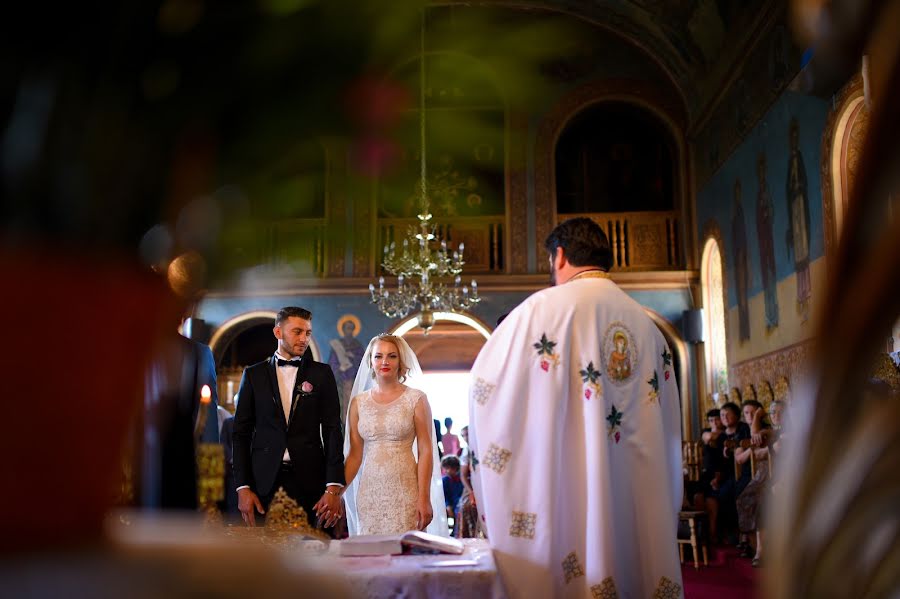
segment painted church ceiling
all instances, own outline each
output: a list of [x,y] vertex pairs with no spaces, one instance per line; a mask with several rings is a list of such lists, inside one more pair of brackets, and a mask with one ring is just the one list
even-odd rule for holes
[[681,89],[690,113],[696,117],[706,112],[720,91],[728,82],[729,75],[781,4],[778,0],[761,0],[755,3],[738,0],[481,0],[476,2],[466,1],[465,5],[500,6],[535,11],[551,11],[569,15],[615,33],[649,54]]

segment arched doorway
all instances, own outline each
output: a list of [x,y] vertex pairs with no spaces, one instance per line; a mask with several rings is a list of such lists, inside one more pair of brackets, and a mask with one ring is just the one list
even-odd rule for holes
[[[274,352],[276,342],[272,331],[276,315],[275,311],[260,310],[241,314],[225,322],[217,328],[209,342],[216,363],[218,391],[221,405],[230,411],[234,410],[234,396],[237,392],[244,368],[267,358]],[[314,338],[307,350],[307,355],[311,355],[313,360],[320,361],[320,351]]]
[[675,143],[666,125],[649,110],[630,102],[606,101],[589,105],[571,119],[560,134],[555,150],[557,215],[594,213],[660,211],[674,210],[677,170],[675,164]]
[[428,395],[434,418],[445,428],[445,419],[449,417],[453,421],[452,433],[459,435],[462,428],[468,424],[468,400],[469,374],[473,364],[492,330],[483,322],[469,314],[449,312],[434,312],[435,323],[426,337],[418,326],[418,315],[410,316],[394,326],[390,333],[404,337],[418,357],[424,374],[423,381],[411,381],[411,385],[422,390]]

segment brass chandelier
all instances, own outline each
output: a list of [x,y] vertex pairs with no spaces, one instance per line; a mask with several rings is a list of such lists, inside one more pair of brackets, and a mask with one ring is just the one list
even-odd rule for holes
[[[382,313],[391,318],[404,317],[419,306],[419,325],[426,335],[434,323],[434,312],[441,311],[459,312],[469,309],[480,301],[475,280],[471,280],[471,287],[461,284],[461,274],[465,263],[463,257],[464,243],[460,243],[457,250],[450,250],[446,241],[438,238],[433,224],[427,187],[425,118],[425,19],[423,10],[420,33],[420,85],[419,122],[420,144],[420,177],[417,186],[421,211],[417,216],[419,221],[418,228],[410,227],[400,250],[394,241],[384,246],[382,266],[387,273],[397,277],[397,288],[393,290],[386,289],[384,276],[379,277],[377,289],[374,284],[368,285],[372,301]],[[452,276],[452,286],[448,281]]]

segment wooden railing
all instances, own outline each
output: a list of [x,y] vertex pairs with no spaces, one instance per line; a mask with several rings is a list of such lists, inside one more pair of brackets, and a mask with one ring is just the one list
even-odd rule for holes
[[[442,217],[434,219],[437,237],[446,241],[449,246],[455,247],[461,242],[465,244],[464,260],[466,273],[498,273],[503,272],[506,260],[504,248],[505,235],[504,224],[505,216],[483,217]],[[378,254],[376,258],[376,265],[380,264],[383,248],[393,241],[399,246],[407,236],[409,227],[417,228],[419,222],[414,218],[406,219],[378,219]]]
[[275,268],[286,265],[300,266],[302,274],[319,277],[324,276],[325,268],[326,228],[325,219],[295,219],[268,224],[264,229],[261,262]]
[[587,213],[583,214],[559,214],[557,220],[561,222],[571,217],[588,217],[598,223],[608,235],[613,252],[614,270],[658,270],[677,269],[682,267],[681,245],[681,232],[678,220],[678,213],[674,211],[658,212]]

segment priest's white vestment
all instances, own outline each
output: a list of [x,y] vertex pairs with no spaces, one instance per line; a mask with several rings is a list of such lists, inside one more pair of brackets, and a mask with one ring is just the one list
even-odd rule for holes
[[682,490],[680,405],[671,352],[661,333],[642,307],[599,271],[591,271],[560,285],[535,293],[509,314],[483,347],[473,367],[470,394],[470,432],[474,484],[478,508],[506,588],[513,598],[588,597],[634,599],[683,597],[676,533]]

